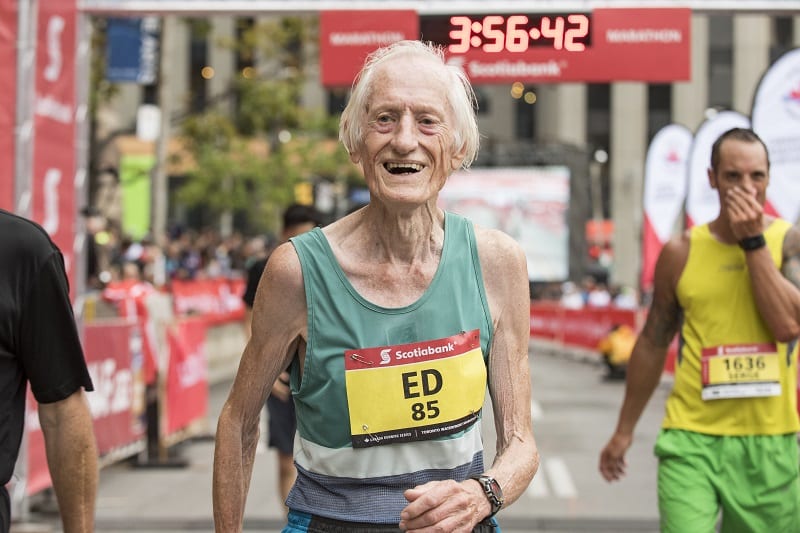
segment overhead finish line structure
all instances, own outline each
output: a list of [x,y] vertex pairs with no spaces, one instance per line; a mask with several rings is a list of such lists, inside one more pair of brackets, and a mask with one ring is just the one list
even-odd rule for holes
[[523,11],[549,12],[584,11],[612,8],[688,8],[696,12],[745,12],[762,13],[766,12],[792,14],[800,11],[800,0],[688,0],[484,0],[480,1],[436,0],[353,0],[344,1],[322,0],[99,0],[78,0],[78,9],[84,13],[101,15],[180,14],[241,14],[279,12],[295,13],[334,10],[416,10],[420,15],[447,14],[457,11],[463,13],[487,13],[499,10],[504,12]]

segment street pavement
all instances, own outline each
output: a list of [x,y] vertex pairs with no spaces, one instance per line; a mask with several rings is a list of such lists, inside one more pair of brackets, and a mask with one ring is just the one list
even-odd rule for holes
[[[503,533],[540,532],[594,532],[649,533],[658,531],[656,488],[656,462],[652,452],[669,384],[665,382],[657,390],[638,425],[634,443],[628,455],[628,476],[620,482],[608,484],[600,476],[597,468],[599,452],[613,429],[624,389],[624,383],[603,381],[603,368],[595,354],[561,350],[550,345],[531,344],[532,414],[535,434],[541,457],[541,466],[532,484],[518,500],[498,515]],[[133,461],[116,463],[101,470],[97,508],[97,533],[213,531],[211,485],[213,461],[213,435],[219,410],[232,384],[229,377],[211,386],[207,431],[174,447],[172,461],[160,466],[137,466]],[[271,450],[263,449],[257,454],[245,514],[245,531],[279,532],[284,524],[282,507],[276,492],[276,457]],[[38,504],[24,523],[17,523],[12,529],[13,533],[57,533],[60,529],[53,507],[45,501]],[[492,461],[495,439],[491,408],[484,409],[483,431],[488,463]]]

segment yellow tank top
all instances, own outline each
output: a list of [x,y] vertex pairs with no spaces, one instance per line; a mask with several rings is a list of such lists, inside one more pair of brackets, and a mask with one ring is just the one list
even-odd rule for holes
[[[688,259],[677,285],[676,294],[683,313],[673,389],[667,401],[663,427],[716,435],[770,435],[791,433],[800,430],[797,409],[797,340],[788,344],[776,342],[757,309],[751,287],[744,252],[737,246],[720,243],[711,233],[707,224],[691,228]],[[781,267],[783,238],[791,225],[777,218],[764,232],[768,248],[777,267]]]

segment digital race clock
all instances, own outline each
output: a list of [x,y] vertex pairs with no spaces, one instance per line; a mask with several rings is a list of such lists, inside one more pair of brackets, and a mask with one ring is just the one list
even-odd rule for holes
[[470,14],[463,11],[444,14],[420,14],[412,10],[351,11],[347,10],[323,11],[320,18],[320,57],[322,80],[326,87],[349,87],[363,63],[365,56],[381,44],[402,39],[421,39],[443,47],[448,64],[460,67],[474,85],[520,83],[553,83],[570,82],[607,83],[617,81],[636,81],[652,83],[666,83],[689,80],[691,76],[691,8],[600,8],[583,12],[539,13],[535,14],[520,12]]
[[474,50],[489,53],[524,53],[531,47],[549,47],[554,50],[572,52],[581,52],[591,45],[591,15],[583,13],[534,15],[527,14],[481,15],[426,16],[420,19],[421,38],[445,45],[449,54],[464,54]]

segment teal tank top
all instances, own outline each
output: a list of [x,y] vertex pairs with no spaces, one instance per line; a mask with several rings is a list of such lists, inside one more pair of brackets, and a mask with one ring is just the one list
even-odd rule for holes
[[[374,351],[375,359],[364,366],[401,379],[406,396],[421,400],[414,418],[438,415],[441,405],[426,400],[426,392],[450,393],[459,380],[437,378],[431,370],[428,375],[401,370],[415,367],[412,363],[432,359],[445,376],[469,357],[473,371],[477,360],[482,379],[469,372],[464,379],[478,384],[480,398],[484,398],[486,386],[485,372],[493,330],[471,221],[454,214],[445,212],[444,241],[440,263],[427,291],[415,302],[402,308],[383,308],[362,298],[348,281],[322,231],[318,228],[292,239],[302,267],[308,314],[308,335],[302,382],[296,361],[290,371],[299,428],[294,453],[299,476],[286,502],[290,509],[341,520],[377,523],[398,523],[400,511],[407,505],[402,491],[430,480],[453,479],[459,481],[483,472],[483,448],[480,432],[480,406],[469,421],[435,427],[433,436],[354,448],[350,422],[345,357]],[[438,353],[459,344],[455,339],[474,337],[474,349],[460,358],[436,359]],[[375,411],[391,411],[394,405],[378,390],[367,407]],[[351,394],[359,392],[362,405],[366,393],[351,390]],[[392,370],[396,357],[399,366]]]

